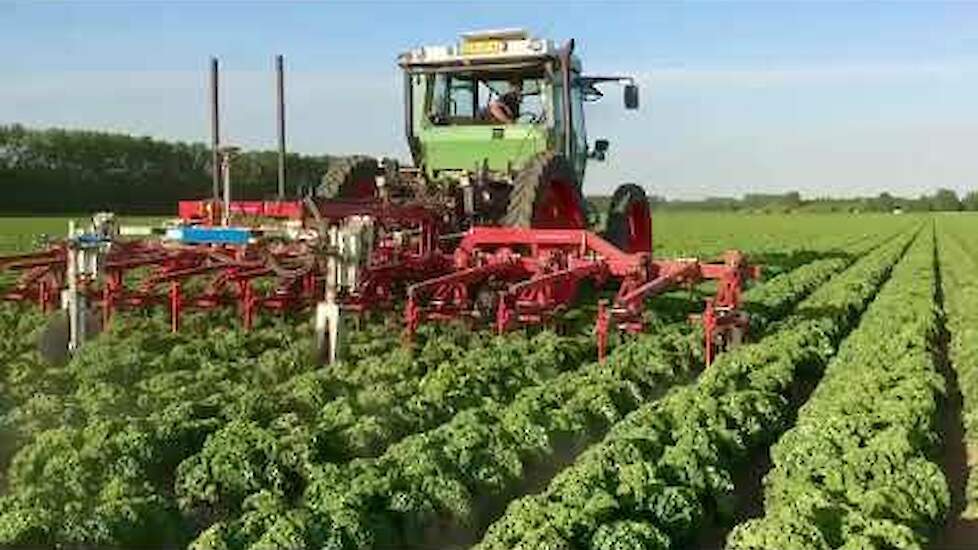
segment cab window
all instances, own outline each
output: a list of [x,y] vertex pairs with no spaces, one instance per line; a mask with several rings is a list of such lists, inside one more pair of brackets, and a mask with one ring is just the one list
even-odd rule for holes
[[488,113],[489,103],[511,91],[514,79],[518,80],[522,89],[519,105],[519,117],[517,122],[530,124],[542,122],[545,118],[545,111],[541,96],[542,76],[539,72],[522,74],[504,73],[476,73],[440,73],[427,75],[429,92],[425,111],[430,122],[437,125],[458,125],[491,124],[496,123]]

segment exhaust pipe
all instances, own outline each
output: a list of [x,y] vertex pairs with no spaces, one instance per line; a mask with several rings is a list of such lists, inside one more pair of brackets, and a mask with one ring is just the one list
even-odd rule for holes
[[285,194],[285,180],[286,176],[285,165],[286,161],[285,114],[284,83],[284,63],[282,55],[277,55],[275,60],[277,77],[277,115],[278,137],[278,199],[283,201]]
[[215,201],[220,199],[221,179],[221,165],[219,157],[220,139],[219,104],[219,78],[218,74],[219,70],[218,59],[212,56],[211,61],[210,87],[211,89],[211,129],[212,161],[212,197]]

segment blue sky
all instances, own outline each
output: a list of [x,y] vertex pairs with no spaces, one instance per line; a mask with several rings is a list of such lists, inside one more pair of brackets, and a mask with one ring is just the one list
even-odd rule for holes
[[460,30],[520,26],[557,40],[575,37],[587,71],[635,73],[642,84],[642,111],[625,112],[617,95],[587,108],[590,137],[608,137],[613,144],[607,163],[590,167],[587,191],[608,191],[623,181],[638,181],[650,191],[675,198],[800,190],[807,196],[875,194],[884,191],[910,196],[946,186],[963,192],[978,185],[978,3],[766,3],[496,2],[486,3],[438,2],[216,3],[184,2],[48,3],[0,3],[0,123],[108,129],[171,139],[207,141],[206,66],[210,54],[222,58],[224,123],[227,141],[250,147],[274,147],[272,55],[286,55],[290,148],[305,152],[392,154],[407,157],[402,137],[400,82],[394,59],[398,52],[420,44],[453,42]]

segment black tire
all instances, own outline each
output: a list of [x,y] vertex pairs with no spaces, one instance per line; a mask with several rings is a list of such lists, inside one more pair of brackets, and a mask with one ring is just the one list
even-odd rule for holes
[[376,158],[364,156],[352,156],[338,159],[331,162],[316,192],[316,196],[329,199],[338,198],[356,198],[358,182],[374,182],[378,171],[378,164]]
[[[563,156],[551,153],[540,156],[528,163],[517,175],[510,193],[506,212],[500,221],[502,226],[523,227],[572,228],[586,228],[587,221],[579,186],[572,166]],[[549,188],[558,184],[566,195],[566,201],[561,207],[562,220],[541,220],[539,216],[540,200],[546,200]]]
[[[62,366],[67,363],[70,358],[68,347],[70,336],[68,313],[64,310],[58,310],[51,315],[37,339],[37,349],[42,358],[51,365]],[[84,316],[86,340],[90,340],[102,332],[103,328],[102,317],[99,310],[89,309]]]
[[[627,183],[618,187],[613,195],[609,205],[604,235],[605,239],[626,252],[651,252],[651,214],[647,196],[643,188],[633,183]],[[634,207],[643,207],[644,212],[643,216],[648,216],[647,224],[638,229],[643,232],[647,232],[647,235],[639,235],[633,234],[633,228],[630,223],[629,217]]]

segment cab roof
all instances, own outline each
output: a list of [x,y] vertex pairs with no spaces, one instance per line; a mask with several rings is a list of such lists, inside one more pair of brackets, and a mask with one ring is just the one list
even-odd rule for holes
[[398,64],[406,69],[445,66],[463,66],[519,62],[544,61],[558,57],[558,50],[553,41],[531,37],[528,31],[523,28],[480,30],[461,33],[458,44],[422,46],[403,53],[398,57]]

